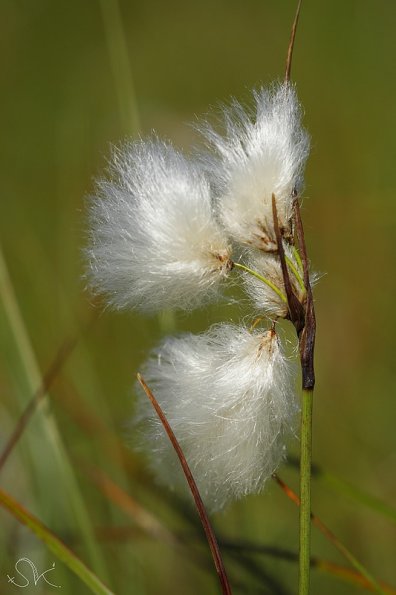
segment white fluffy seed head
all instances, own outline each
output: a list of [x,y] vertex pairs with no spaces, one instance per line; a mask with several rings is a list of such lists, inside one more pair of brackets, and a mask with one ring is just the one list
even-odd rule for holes
[[301,190],[304,165],[309,152],[309,137],[301,125],[301,110],[294,87],[289,83],[282,83],[269,89],[261,89],[254,93],[255,105],[255,114],[249,114],[236,100],[231,107],[224,110],[226,132],[224,137],[208,125],[202,131],[215,151],[217,158],[208,157],[206,162],[218,194],[218,209],[220,217],[230,235],[239,243],[251,245],[265,251],[271,252],[276,250],[276,240],[273,226],[272,205],[272,193],[276,198],[280,228],[285,236],[291,233],[291,224],[293,192]]
[[200,170],[169,144],[154,139],[129,143],[114,152],[109,179],[98,181],[96,195],[90,201],[90,245],[87,251],[89,262],[88,275],[93,292],[106,295],[109,304],[117,309],[135,307],[148,311],[170,307],[191,308],[216,295],[220,281],[229,273],[230,247],[224,233],[213,217],[209,184]]
[[[243,278],[246,290],[252,299],[257,309],[271,318],[279,317],[284,318],[288,316],[288,304],[271,287],[262,281],[248,273],[244,273]],[[247,260],[247,264],[249,268],[255,271],[268,280],[278,288],[285,297],[286,295],[284,281],[279,256],[278,254],[264,254],[258,250],[252,250],[248,252]],[[284,251],[289,272],[289,276],[294,293],[302,304],[305,297],[305,291],[303,283],[303,273],[292,249],[286,242],[283,242]]]
[[[221,509],[228,502],[259,491],[277,467],[285,454],[285,432],[291,427],[296,409],[293,376],[290,363],[283,353],[274,331],[251,332],[242,327],[224,324],[214,327],[205,334],[184,336],[168,339],[154,351],[142,370],[142,374],[162,408],[182,448],[206,506],[212,510]],[[141,450],[148,452],[152,469],[164,484],[187,486],[178,460],[160,422],[147,398],[140,389],[136,417]]]

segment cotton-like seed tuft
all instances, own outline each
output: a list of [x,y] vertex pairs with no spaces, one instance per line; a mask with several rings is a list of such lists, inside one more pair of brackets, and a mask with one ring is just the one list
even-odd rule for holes
[[[262,281],[248,273],[244,273],[243,278],[246,290],[252,299],[258,311],[273,319],[277,317],[284,318],[288,316],[288,308],[283,277],[279,255],[269,254],[263,254],[261,251],[255,250],[248,253],[247,264],[249,268],[255,271],[265,278],[278,288],[285,299],[282,299],[276,291]],[[303,303],[305,296],[305,290],[303,280],[303,272],[300,264],[295,257],[295,253],[287,243],[283,241],[283,245],[292,288],[300,303]]]
[[226,236],[213,217],[209,183],[196,165],[188,160],[168,143],[155,140],[128,143],[114,152],[109,178],[98,182],[96,195],[90,201],[90,245],[87,251],[89,262],[88,278],[93,292],[105,295],[109,304],[117,309],[137,307],[147,311],[168,308],[192,308],[217,295],[220,282],[228,274],[230,267],[230,249]]
[[268,90],[263,88],[254,93],[255,113],[250,114],[235,100],[230,108],[224,109],[225,136],[221,135],[208,125],[202,130],[216,154],[214,158],[208,156],[205,161],[208,169],[211,173],[218,197],[217,201],[219,215],[225,227],[234,240],[245,245],[251,245],[267,252],[276,251],[277,244],[273,225],[272,204],[272,194],[276,196],[279,222],[284,238],[291,235],[291,225],[293,194],[300,191],[303,183],[303,170],[309,151],[309,137],[301,125],[301,110],[294,87],[289,83],[282,83]]
[[[259,491],[278,466],[285,454],[285,433],[290,429],[297,408],[294,393],[294,381],[291,364],[284,354],[274,331],[249,332],[246,328],[224,324],[212,328],[207,333],[199,335],[188,334],[177,338],[168,338],[154,351],[142,370],[142,374],[162,408],[182,448],[206,506],[212,510],[221,509],[230,501]],[[141,450],[148,452],[152,469],[163,483],[173,486],[186,485],[180,464],[160,421],[146,397],[140,389],[136,416]]]

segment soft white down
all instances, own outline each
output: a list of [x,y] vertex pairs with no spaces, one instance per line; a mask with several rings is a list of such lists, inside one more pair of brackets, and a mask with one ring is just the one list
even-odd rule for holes
[[294,87],[289,83],[275,85],[269,89],[262,88],[254,93],[255,109],[253,113],[247,112],[236,100],[224,112],[225,134],[221,135],[209,125],[201,128],[215,153],[215,157],[207,156],[205,161],[213,179],[213,184],[217,192],[218,213],[229,234],[238,242],[247,245],[251,245],[268,252],[276,251],[276,240],[273,226],[272,203],[272,193],[276,198],[279,223],[285,237],[290,236],[293,198],[293,193],[301,191],[303,170],[309,151],[309,137],[301,125],[301,110]]
[[213,217],[209,184],[204,175],[196,166],[167,143],[154,139],[147,141],[131,142],[114,151],[108,179],[99,180],[96,195],[90,199],[90,244],[87,251],[89,262],[88,278],[94,293],[104,294],[109,304],[117,309],[135,307],[148,311],[167,308],[192,308],[216,295],[221,280],[228,274],[230,249],[226,236]]
[[[167,338],[151,355],[142,370],[142,374],[162,408],[182,448],[206,506],[212,510],[220,510],[230,501],[261,490],[265,482],[275,470],[285,455],[285,433],[291,428],[296,408],[293,377],[291,364],[284,354],[274,331],[256,331],[252,333],[243,327],[223,324],[213,327],[206,334],[196,335],[189,334],[176,338]],[[158,478],[164,483],[172,486],[187,485],[180,469],[180,464],[161,423],[144,393],[140,389],[136,417],[140,448],[148,454],[151,466]]]

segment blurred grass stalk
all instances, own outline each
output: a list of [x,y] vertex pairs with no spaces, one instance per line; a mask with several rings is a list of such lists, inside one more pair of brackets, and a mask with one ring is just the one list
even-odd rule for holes
[[[69,505],[72,516],[69,520],[78,534],[81,534],[82,540],[87,550],[92,567],[103,576],[107,574],[105,561],[96,543],[93,528],[72,467],[65,449],[55,418],[50,410],[48,393],[46,394],[38,406],[34,421],[36,432],[31,431],[25,432],[34,480],[46,494],[48,498],[53,499],[58,506],[63,501],[63,508]],[[28,404],[31,397],[42,384],[42,378],[28,334],[18,304],[1,245],[0,246],[0,297],[7,320],[14,340],[17,353],[25,375],[29,393],[16,391],[19,398],[21,408],[25,408]],[[39,509],[48,516],[47,506],[37,497]],[[56,507],[56,513],[60,514],[60,509]],[[52,490],[47,489],[50,485],[54,486]],[[41,456],[45,450],[45,457]]]
[[[127,42],[118,0],[99,0],[107,45],[114,81],[122,130],[125,136],[136,137],[140,130],[141,126],[139,113]],[[176,327],[175,313],[171,310],[164,310],[157,315],[158,323],[162,333],[166,334],[175,331]]]
[[126,38],[122,22],[119,4],[117,0],[99,0],[112,71],[116,90],[119,111],[122,127],[126,135],[134,136],[140,128],[140,122],[128,50]]

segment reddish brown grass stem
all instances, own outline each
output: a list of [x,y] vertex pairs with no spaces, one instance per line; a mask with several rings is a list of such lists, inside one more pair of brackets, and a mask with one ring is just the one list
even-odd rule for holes
[[153,406],[167,434],[178,457],[192,494],[207,538],[221,586],[223,595],[232,595],[232,593],[217,541],[216,537],[212,528],[201,497],[197,486],[180,445],[165,415],[156,399],[144,380],[142,376],[138,373],[137,378],[142,387]]
[[294,215],[294,221],[299,248],[303,265],[304,283],[306,291],[305,320],[304,328],[299,336],[300,350],[300,355],[302,370],[302,388],[308,390],[313,390],[315,384],[314,361],[314,353],[316,330],[316,319],[315,315],[312,291],[309,276],[309,262],[306,249],[305,238],[298,199],[296,195],[293,203]]
[[289,317],[295,327],[298,334],[300,334],[305,325],[305,315],[303,307],[294,292],[292,286],[286,261],[281,232],[279,224],[276,202],[276,198],[274,194],[272,194],[272,209],[274,228],[277,244],[277,248],[281,266],[283,279],[288,303]]
[[299,0],[294,20],[291,31],[290,39],[287,54],[285,76],[285,83],[289,83],[290,79],[293,52],[295,40],[300,11],[302,0]]

